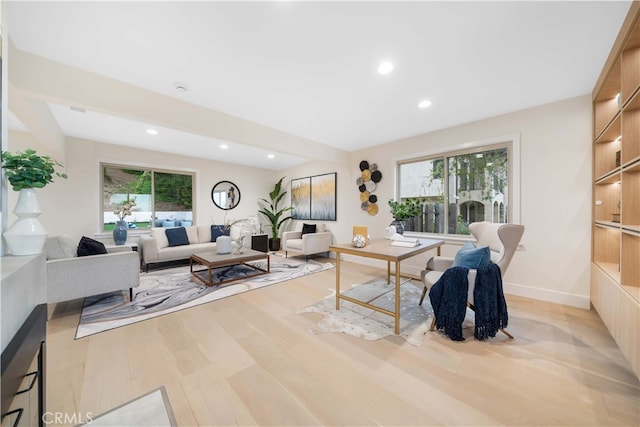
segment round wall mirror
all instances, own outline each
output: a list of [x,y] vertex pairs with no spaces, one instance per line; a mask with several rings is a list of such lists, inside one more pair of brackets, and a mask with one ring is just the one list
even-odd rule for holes
[[238,205],[241,196],[240,191],[236,185],[229,181],[220,181],[214,185],[211,193],[211,197],[214,205],[221,209],[226,210],[232,209]]

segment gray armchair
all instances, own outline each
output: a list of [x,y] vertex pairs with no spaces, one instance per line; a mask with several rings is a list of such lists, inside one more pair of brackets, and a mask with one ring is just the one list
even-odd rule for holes
[[125,246],[107,249],[111,253],[81,257],[75,256],[75,243],[60,236],[48,237],[45,248],[48,256],[47,265],[47,303],[54,303],[92,296],[119,290],[129,290],[130,299],[132,295],[132,288],[139,286],[140,260],[138,253]]
[[[469,229],[474,237],[476,238],[478,247],[488,246],[490,250],[491,261],[499,267],[502,274],[504,275],[513,257],[524,232],[524,226],[516,224],[500,224],[483,221],[469,224]],[[428,268],[421,272],[421,277],[424,284],[424,288],[419,303],[422,304],[427,292],[440,278],[447,269],[453,265],[454,258],[438,256],[429,261]],[[470,308],[474,309],[474,291],[476,274],[477,270],[473,269],[469,269],[468,276],[469,287],[467,301]],[[505,329],[500,330],[511,338],[514,338]],[[432,326],[432,330],[435,323],[435,317]]]

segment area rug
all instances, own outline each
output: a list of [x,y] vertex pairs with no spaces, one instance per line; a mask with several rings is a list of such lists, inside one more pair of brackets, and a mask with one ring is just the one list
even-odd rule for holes
[[177,426],[176,422],[165,388],[161,387],[145,395],[139,397],[107,412],[98,416],[93,416],[83,425],[113,427],[120,426],[124,427],[133,426],[141,426],[168,427]]
[[[344,300],[340,301],[340,310],[335,309],[335,288],[329,295],[319,302],[310,306],[297,310],[297,314],[310,313],[321,313],[324,318],[308,330],[313,334],[341,332],[368,340],[377,340],[388,336],[395,335],[395,325],[393,317]],[[411,283],[411,279],[406,279],[401,283],[400,294],[400,336],[413,346],[420,346],[426,333],[429,328],[433,311],[427,297],[421,307],[418,303],[423,289]],[[343,294],[362,301],[368,301],[377,306],[388,310],[395,311],[395,283],[393,279],[391,284],[386,283],[385,279],[381,278],[362,284],[353,285],[351,289],[342,291]]]
[[[205,286],[191,274],[188,266],[150,272],[141,274],[139,287],[135,288],[133,301],[129,301],[128,292],[120,291],[86,298],[76,334],[77,339],[108,330],[128,325],[155,317],[241,293],[332,268],[335,266],[331,263],[320,263],[313,260],[306,261],[298,259],[272,256],[270,263],[270,273],[212,287]],[[253,268],[240,265],[213,270],[216,277],[226,279],[242,277],[254,273]],[[250,263],[266,270],[266,260]]]

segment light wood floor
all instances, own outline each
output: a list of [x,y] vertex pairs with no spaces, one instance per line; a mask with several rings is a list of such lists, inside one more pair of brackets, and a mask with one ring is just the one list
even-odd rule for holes
[[[48,324],[48,355],[47,410],[52,412],[100,414],[164,384],[179,426],[262,425],[278,426],[337,425],[505,425],[638,426],[640,422],[640,383],[595,312],[508,296],[510,321],[509,330],[517,339],[509,340],[502,334],[487,342],[477,342],[472,338],[456,343],[437,333],[428,332],[421,347],[413,347],[397,336],[373,342],[342,334],[312,335],[306,330],[321,318],[319,314],[296,315],[294,311],[324,298],[335,283],[335,269],[279,284],[74,341],[81,301],[50,307],[52,317]],[[374,268],[343,262],[343,284],[363,282],[383,272]]]

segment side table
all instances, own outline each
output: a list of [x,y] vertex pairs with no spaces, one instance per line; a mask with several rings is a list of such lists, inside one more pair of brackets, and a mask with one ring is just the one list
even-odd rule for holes
[[266,234],[255,234],[251,236],[251,249],[266,253],[269,250],[268,245],[268,235]]
[[126,243],[123,245],[105,244],[107,251],[111,253],[118,252],[124,252],[131,251],[138,252],[138,256],[140,257],[140,266],[142,270],[143,264],[142,255],[139,251],[138,243]]

